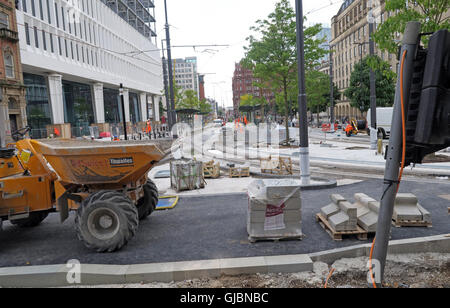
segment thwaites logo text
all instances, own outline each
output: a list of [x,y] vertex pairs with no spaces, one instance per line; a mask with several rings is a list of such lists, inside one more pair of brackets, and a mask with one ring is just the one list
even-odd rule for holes
[[130,158],[111,158],[109,159],[111,167],[129,166],[134,164],[133,158],[129,157]]

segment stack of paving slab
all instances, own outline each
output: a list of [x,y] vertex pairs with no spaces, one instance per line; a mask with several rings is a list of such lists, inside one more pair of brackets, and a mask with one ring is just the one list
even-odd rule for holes
[[398,194],[395,203],[393,218],[393,222],[395,226],[399,227],[404,226],[422,226],[431,227],[432,223],[431,214],[419,204],[416,196],[412,194]]
[[341,232],[358,231],[357,220],[357,207],[348,202],[345,198],[338,194],[332,194],[331,197],[332,203],[326,206],[321,209],[321,213],[322,217],[326,219],[334,231]]
[[256,180],[251,183],[248,188],[248,195],[249,199],[247,221],[247,229],[249,236],[249,241],[254,242],[260,240],[302,239],[303,235],[301,225],[302,214],[301,209],[301,190],[300,183],[294,180],[286,179],[265,179],[263,180]]

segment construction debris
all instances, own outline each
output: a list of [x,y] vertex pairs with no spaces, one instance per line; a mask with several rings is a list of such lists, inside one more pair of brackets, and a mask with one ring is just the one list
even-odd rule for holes
[[229,172],[230,178],[232,178],[239,177],[237,178],[246,177],[250,177],[250,167],[246,166],[240,166],[238,167],[230,167]]
[[247,229],[249,236],[249,240],[252,242],[262,240],[302,239],[303,235],[301,227],[301,198],[300,187],[297,181],[287,179],[273,180],[265,179],[267,180],[256,180],[249,185],[248,191],[249,201],[248,212]]

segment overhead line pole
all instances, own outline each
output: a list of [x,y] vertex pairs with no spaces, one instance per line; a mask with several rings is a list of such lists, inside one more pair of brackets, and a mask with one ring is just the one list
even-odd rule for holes
[[[167,6],[167,2],[168,1],[164,0],[166,24],[165,23],[166,37],[167,53],[168,61],[167,59],[168,65],[169,82],[170,96],[170,113],[168,117],[169,119],[169,128],[171,131],[176,122],[175,108],[174,87],[173,69],[172,62],[171,48],[170,35],[170,30],[168,20]],[[177,137],[175,134],[173,137]]]
[[309,141],[308,136],[307,107],[306,85],[305,78],[305,64],[304,49],[303,10],[303,5],[302,0],[296,0],[296,13],[297,35],[297,46],[298,68],[298,75],[299,93],[298,98],[299,108],[300,140],[300,166],[301,180],[303,185],[309,185],[311,176],[310,171]]

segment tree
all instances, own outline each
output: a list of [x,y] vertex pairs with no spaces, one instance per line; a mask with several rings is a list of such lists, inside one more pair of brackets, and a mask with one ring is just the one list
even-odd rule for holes
[[[289,93],[292,89],[297,88],[297,64],[296,41],[296,15],[288,0],[280,0],[275,7],[275,11],[269,15],[267,19],[257,21],[255,26],[250,29],[258,34],[247,37],[248,47],[245,47],[246,55],[242,62],[243,66],[252,70],[255,77],[260,79],[264,83],[268,85],[275,94],[277,102],[282,102],[285,120],[287,135],[287,140],[289,140],[289,133],[288,124],[289,116],[292,105],[290,104]],[[304,29],[305,37],[305,61],[306,69],[312,69],[327,52],[319,46],[324,41],[315,39],[316,35],[323,29],[321,24]]]
[[319,127],[319,118],[320,112],[326,111],[330,101],[330,76],[324,73],[319,71],[312,70],[306,72],[306,91],[308,99],[308,106],[311,112],[317,112],[317,121]]
[[[377,30],[373,36],[375,41],[380,49],[394,54],[398,52],[398,41],[400,38],[399,33],[404,33],[407,23],[411,21],[419,21],[422,25],[422,32],[434,32],[440,29],[450,29],[450,17],[445,17],[446,13],[450,10],[450,0],[417,0],[413,1],[397,0],[386,0],[385,9],[392,15],[378,26]],[[427,43],[426,36],[424,42]]]
[[205,100],[207,99],[203,99],[199,101],[198,108],[202,114],[206,114],[204,115],[211,114],[213,112],[213,108],[212,108],[211,104],[210,104]]
[[393,106],[395,94],[395,75],[392,71],[389,63],[376,56],[368,56],[359,63],[356,64],[350,78],[350,87],[344,92],[345,96],[349,98],[352,107],[358,108],[362,112],[367,112],[370,107],[370,69],[374,62],[377,69],[375,69],[376,77],[376,87],[377,107],[388,107]]

